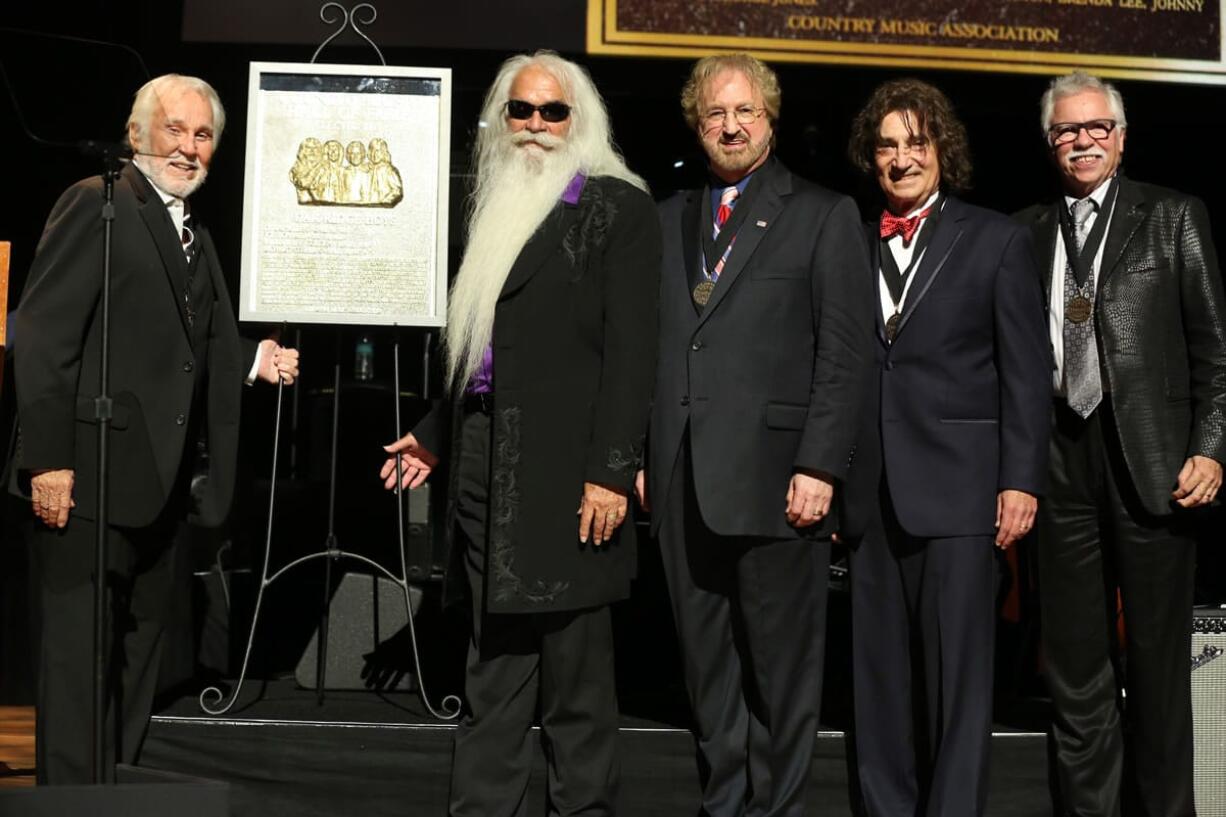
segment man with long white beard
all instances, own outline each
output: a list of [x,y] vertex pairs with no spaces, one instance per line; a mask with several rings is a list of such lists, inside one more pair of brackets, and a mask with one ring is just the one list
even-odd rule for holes
[[[136,93],[126,134],[135,156],[115,180],[110,297],[109,393],[113,398],[109,451],[109,587],[112,608],[106,768],[135,761],[151,713],[171,599],[185,590],[174,578],[176,535],[190,512],[204,524],[220,524],[226,518],[234,487],[241,383],[255,378],[292,383],[298,372],[298,353],[270,341],[241,343],[216,250],[188,200],[204,181],[226,117],[215,91],[201,79],[171,74],[153,79]],[[49,218],[13,321],[19,435],[9,467],[10,489],[30,500],[35,518],[31,543],[38,642],[37,769],[40,784],[88,784],[93,779],[90,738],[98,447],[94,400],[100,393],[103,208],[102,182],[97,176],[74,184],[60,198]],[[199,440],[208,441],[208,473],[199,496],[190,492]]]
[[476,179],[466,252],[451,291],[445,340],[449,399],[386,451],[394,455],[381,468],[386,487],[394,488],[399,455],[402,486],[417,487],[432,473],[442,451],[450,451],[447,528],[451,551],[447,597],[467,589],[473,618],[466,677],[466,709],[455,738],[449,812],[453,817],[522,815],[532,760],[531,728],[538,705],[548,772],[549,814],[606,816],[614,812],[618,772],[615,751],[617,720],[609,604],[627,596],[635,568],[635,547],[627,500],[643,448],[657,345],[656,305],[661,238],[656,212],[642,180],[628,169],[613,144],[604,104],[584,69],[547,51],[505,61],[486,98],[475,153]]

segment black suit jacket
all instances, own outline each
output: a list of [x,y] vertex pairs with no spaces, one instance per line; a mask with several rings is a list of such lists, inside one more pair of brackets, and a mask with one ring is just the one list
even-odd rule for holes
[[[243,354],[229,297],[210,236],[202,226],[194,230],[199,246],[195,274],[211,277],[214,298],[204,356],[194,355],[182,298],[189,267],[166,206],[141,172],[130,164],[116,181],[110,312],[110,392],[115,401],[110,448],[110,523],[129,527],[151,524],[165,506],[181,469],[190,429],[206,429],[210,454],[207,486],[198,511],[203,523],[219,524],[227,514],[234,487],[241,384],[255,352],[252,345]],[[75,470],[73,514],[86,518],[96,517],[97,430],[93,402],[100,390],[102,255],[102,182],[97,176],[74,184],[60,198],[49,217],[13,323],[19,433],[10,467],[10,489],[25,496],[29,470],[70,468]],[[204,421],[192,411],[205,411]]]
[[897,335],[892,345],[886,342],[878,288],[880,261],[877,221],[865,227],[872,247],[872,295],[876,358],[872,408],[866,411],[849,491],[845,533],[852,538],[862,534],[876,510],[883,470],[897,520],[910,535],[928,538],[994,534],[997,493],[1008,488],[1039,495],[1044,489],[1049,437],[1051,361],[1029,235],[1006,217],[949,197],[907,294]]
[[[772,158],[756,172],[763,175],[728,261],[704,310],[697,312],[690,291],[700,277],[702,208],[710,206],[707,190],[693,190],[673,196],[659,207],[665,245],[662,268],[660,356],[650,430],[648,478],[651,502],[658,509],[678,487],[667,484],[688,426],[698,501],[705,524],[718,534],[784,538],[797,535],[785,518],[785,499],[792,474],[798,469],[817,471],[841,481],[847,471],[870,370],[871,344],[867,253],[852,200],[798,178]],[[835,524],[829,517],[805,532],[828,534]]]
[[[1221,276],[1205,207],[1199,199],[1121,177],[1117,201],[1105,241],[1097,288],[1094,316],[1101,362],[1104,367],[1125,462],[1144,507],[1153,515],[1170,514],[1177,475],[1188,457],[1197,453],[1226,463],[1226,307]],[[1017,217],[1030,227],[1043,266],[1041,276],[1048,305],[1058,223],[1057,203],[1030,207]]]
[[[632,515],[601,548],[579,542],[577,515],[586,481],[630,492],[641,461],[657,344],[656,300],[660,249],[659,230],[651,197],[624,181],[610,177],[588,177],[577,204],[560,202],[524,247],[508,275],[496,308],[494,336],[494,390],[486,605],[489,612],[510,613],[579,609],[626,598],[637,565]],[[458,395],[435,408],[413,430],[419,442],[430,452],[451,452],[446,531],[450,544],[455,528],[461,414]],[[459,596],[464,578],[462,552],[452,547],[449,575],[449,601]]]

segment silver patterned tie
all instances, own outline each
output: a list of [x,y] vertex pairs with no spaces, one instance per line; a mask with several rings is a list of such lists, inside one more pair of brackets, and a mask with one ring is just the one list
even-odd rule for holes
[[[1066,308],[1063,327],[1064,349],[1064,373],[1067,401],[1071,409],[1083,418],[1087,418],[1102,401],[1102,389],[1094,316],[1079,323],[1070,320],[1067,305],[1080,292],[1094,304],[1095,300],[1095,277],[1092,266],[1083,288],[1078,287],[1070,258],[1066,263],[1064,290]],[[1084,245],[1089,229],[1089,217],[1095,212],[1097,205],[1092,199],[1087,198],[1072,203],[1070,211],[1074,225],[1076,247],[1079,254]]]

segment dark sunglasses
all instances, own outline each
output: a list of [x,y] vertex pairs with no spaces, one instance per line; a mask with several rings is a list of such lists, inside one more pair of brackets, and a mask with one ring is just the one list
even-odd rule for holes
[[511,99],[506,104],[506,112],[511,119],[520,120],[527,120],[532,118],[533,114],[539,112],[542,120],[548,123],[557,123],[565,120],[570,116],[571,107],[563,102],[553,101],[537,106],[523,100]]

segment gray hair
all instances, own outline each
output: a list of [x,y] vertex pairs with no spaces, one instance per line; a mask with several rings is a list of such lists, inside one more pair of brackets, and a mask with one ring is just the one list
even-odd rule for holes
[[607,109],[589,74],[585,69],[549,50],[541,50],[534,53],[514,56],[504,62],[486,96],[480,116],[480,125],[474,148],[474,168],[476,175],[476,193],[488,180],[501,139],[510,131],[504,115],[511,87],[519,73],[530,66],[542,69],[556,80],[571,108],[570,126],[566,140],[570,151],[578,157],[580,169],[588,176],[609,176],[619,178],[645,191],[646,184],[641,177],[629,170],[613,140]]
[[1057,100],[1086,92],[1097,92],[1103,94],[1107,100],[1117,127],[1121,130],[1126,129],[1127,125],[1122,95],[1114,85],[1083,71],[1078,70],[1066,75],[1054,78],[1041,98],[1041,128],[1045,137],[1052,123],[1054,106]]
[[160,106],[160,98],[174,88],[193,91],[208,101],[212,110],[214,147],[219,143],[225,124],[226,117],[223,105],[216,91],[205,81],[196,77],[176,74],[165,74],[149,81],[136,92],[133,104],[125,129],[125,144],[132,127],[142,138],[149,131],[155,114]]

